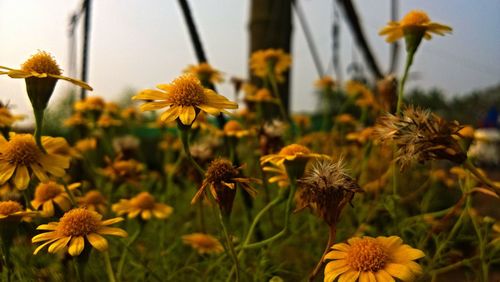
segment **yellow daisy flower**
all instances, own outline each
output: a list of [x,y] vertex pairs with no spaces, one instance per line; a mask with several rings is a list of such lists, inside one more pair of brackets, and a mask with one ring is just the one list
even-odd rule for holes
[[106,198],[98,191],[96,190],[92,190],[87,192],[84,196],[78,198],[77,201],[79,206],[87,208],[88,210],[95,211],[102,214],[106,212],[107,206],[107,202]]
[[202,82],[207,82],[215,84],[215,83],[219,83],[223,81],[221,73],[217,70],[213,68],[210,64],[209,64],[205,62],[197,65],[189,65],[184,71],[185,73],[189,73],[194,75],[198,77],[198,79]]
[[132,184],[138,184],[139,180],[143,177],[143,172],[145,169],[144,164],[141,163],[133,159],[123,160],[119,157],[112,161],[106,157],[107,167],[99,170],[99,173],[109,179],[113,182],[118,183],[128,182]]
[[165,204],[157,203],[154,197],[150,193],[146,192],[141,192],[136,196],[128,200],[126,199],[121,199],[119,203],[117,203],[112,206],[112,210],[119,215],[127,214],[129,218],[134,218],[140,215],[142,220],[150,220],[153,216],[159,219],[165,219],[170,216],[173,211],[173,208]]
[[240,123],[238,121],[234,120],[230,120],[224,125],[223,130],[224,135],[229,137],[233,137],[240,138],[245,137],[251,134],[251,131],[249,130],[244,129]]
[[74,147],[78,152],[83,153],[89,151],[95,150],[97,147],[97,139],[93,138],[86,138],[84,139],[79,140],[75,143]]
[[27,188],[30,180],[30,171],[41,181],[48,181],[47,173],[57,177],[61,177],[65,175],[65,170],[70,166],[70,157],[54,153],[57,148],[67,142],[61,137],[55,138],[46,136],[42,137],[42,143],[47,153],[43,153],[36,144],[34,137],[30,134],[18,134],[10,133],[10,140],[8,141],[2,136],[0,136],[0,185],[11,180],[16,188],[21,189]]
[[269,162],[278,165],[282,165],[287,161],[291,161],[307,159],[314,157],[319,157],[322,155],[313,153],[306,147],[298,144],[292,144],[282,148],[279,153],[275,154],[271,154],[261,157],[261,165]]
[[219,240],[212,236],[208,234],[200,233],[195,233],[191,234],[182,236],[183,243],[189,245],[194,249],[201,255],[206,254],[219,254],[225,251],[222,245]]
[[399,22],[393,21],[389,22],[387,25],[380,30],[379,35],[387,36],[386,39],[387,42],[391,43],[403,37],[408,34],[420,33],[425,39],[430,40],[432,37],[432,33],[437,34],[442,36],[452,31],[451,27],[437,23],[431,21],[428,15],[424,11],[418,10],[412,10],[403,17]]
[[[45,217],[49,217],[54,216],[55,212],[54,204],[56,204],[63,212],[67,211],[71,208],[71,204],[70,197],[66,192],[63,185],[57,183],[53,181],[49,181],[40,183],[36,188],[34,198],[31,202],[31,204],[35,210],[41,210],[41,215]],[[68,185],[68,190],[74,190],[81,186],[81,183],[75,183]]]
[[[90,86],[84,82],[80,80],[64,76],[61,75],[61,71],[57,63],[51,55],[47,52],[43,51],[39,51],[37,54],[30,56],[32,57],[21,65],[21,69],[14,69],[2,66],[0,66],[0,74],[6,74],[13,78],[23,78],[28,79],[32,78],[47,79],[53,79],[57,80],[60,79],[68,81],[74,84],[87,90],[93,90]],[[1,69],[6,70],[1,72]]]
[[23,218],[29,216],[35,215],[36,213],[35,212],[27,211],[24,210],[22,205],[19,203],[15,201],[7,200],[9,201],[0,201],[0,223],[5,222],[18,222]]
[[169,107],[160,117],[162,122],[167,123],[179,119],[182,124],[187,125],[191,125],[200,111],[206,112],[212,115],[216,115],[227,111],[224,109],[237,109],[239,104],[230,101],[226,98],[209,89],[204,88],[198,78],[191,74],[184,74],[174,80],[169,84],[161,84],[157,86],[158,90],[154,90],[148,89],[142,91],[131,99],[135,100],[156,100],[158,101],[148,102],[140,106],[141,111],[149,111]]
[[291,64],[291,56],[283,51],[282,49],[268,49],[264,50],[259,50],[253,53],[252,54],[250,60],[250,67],[254,75],[264,78],[268,77],[269,75],[273,75],[277,81],[281,82],[285,79],[282,74],[288,70]]
[[325,276],[324,281],[329,282],[334,281],[338,277],[340,281],[376,281],[378,282],[395,281],[396,278],[402,281],[412,281],[414,278],[422,273],[422,267],[414,261],[425,256],[422,251],[411,247],[403,243],[400,237],[395,236],[374,238],[366,236],[364,237],[355,237],[351,238],[345,243],[341,243],[333,245],[330,252],[325,256],[325,260],[332,260],[326,264],[324,272]]
[[122,125],[122,121],[117,119],[114,119],[110,114],[106,113],[100,116],[97,122],[97,125],[102,128],[106,128],[118,126]]
[[4,128],[8,128],[12,126],[13,123],[24,118],[24,116],[20,115],[13,115],[7,106],[3,105],[0,101],[0,129]]
[[285,166],[283,164],[279,165],[277,165],[270,163],[270,165],[266,166],[263,167],[262,170],[267,173],[270,173],[275,174],[267,180],[270,183],[277,183],[278,187],[282,188],[290,186],[289,185],[289,181]]
[[324,76],[317,80],[314,84],[316,88],[317,89],[321,91],[329,91],[333,89],[335,87],[336,83],[331,76]]
[[84,208],[75,208],[65,213],[59,222],[52,222],[38,226],[37,230],[49,231],[37,235],[32,238],[32,243],[36,243],[45,242],[34,250],[35,255],[48,244],[48,253],[56,253],[67,248],[68,252],[71,256],[77,256],[81,254],[85,246],[85,241],[89,242],[91,246],[100,251],[106,251],[108,248],[108,242],[102,235],[112,235],[122,237],[127,237],[128,235],[125,231],[119,228],[109,227],[107,226],[122,221],[124,218],[118,217],[102,221],[102,216],[96,212],[88,210]]
[[102,98],[98,96],[93,96],[91,97],[87,97],[83,100],[77,101],[73,106],[75,111],[80,112],[101,112],[105,110],[106,104],[103,98]]

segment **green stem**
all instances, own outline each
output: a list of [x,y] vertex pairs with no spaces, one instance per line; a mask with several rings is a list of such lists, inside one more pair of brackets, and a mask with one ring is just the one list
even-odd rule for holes
[[75,272],[77,281],[80,282],[82,282],[82,274],[80,270],[80,263],[78,261],[77,257],[75,257],[71,260],[73,261],[73,265]]
[[276,240],[287,234],[289,227],[289,221],[292,204],[294,196],[296,190],[296,186],[295,181],[291,179],[291,183],[289,192],[286,204],[285,211],[284,227],[283,228],[280,232],[273,236],[267,239],[252,244],[248,244],[241,247],[243,249],[250,249],[259,248],[264,246],[275,241]]
[[399,115],[401,112],[402,104],[403,100],[404,88],[409,72],[409,70],[412,64],[415,51],[409,51],[407,54],[406,63],[403,76],[400,82],[398,92],[398,97],[396,115]]
[[6,235],[2,234],[1,242],[0,243],[3,266],[2,272],[4,277],[3,277],[2,281],[5,281],[10,282],[11,280],[10,258],[10,247],[8,241],[7,243]]
[[205,174],[205,172],[201,166],[195,161],[190,152],[189,145],[189,129],[178,129],[180,130],[182,145],[183,143],[183,148],[187,158],[194,166],[203,177]]
[[34,113],[36,125],[34,134],[35,140],[37,145],[43,153],[47,153],[42,143],[42,131],[43,125],[44,109],[35,109],[34,107]]
[[77,202],[73,193],[68,187],[67,183],[62,179],[61,180],[63,183],[64,189],[67,194],[68,194],[71,204],[75,209],[78,205],[77,204]]
[[481,263],[482,269],[482,280],[480,281],[485,281],[485,282],[489,281],[488,278],[489,275],[488,270],[488,264],[486,260],[485,249],[485,240],[484,240],[477,222],[475,218],[471,213],[470,205],[468,206],[467,207],[468,213],[473,225],[476,234],[478,239],[479,244],[479,255]]
[[117,276],[119,280],[121,280],[123,269],[126,259],[128,253],[128,249],[137,239],[142,232],[144,224],[142,223],[141,223],[138,229],[130,239],[127,243],[123,250],[119,263],[117,267],[117,271],[116,276]]
[[227,248],[233,261],[235,269],[236,269],[236,282],[240,281],[240,269],[237,255],[236,254],[231,238],[228,231],[227,224],[229,220],[229,217],[224,217],[221,210],[219,208],[218,211],[218,216],[222,229],[227,245]]
[[479,181],[488,186],[492,188],[499,189],[500,189],[500,187],[499,187],[489,179],[486,177],[481,173],[479,171],[472,163],[473,162],[469,159],[467,159],[465,163],[464,161],[464,167],[470,171]]
[[324,251],[320,259],[312,272],[309,277],[309,281],[314,281],[315,278],[320,271],[324,263],[324,259],[327,254],[329,251],[335,240],[336,234],[336,227],[335,225],[331,225],[330,227],[329,225],[329,237]]
[[283,102],[283,98],[280,93],[277,84],[273,69],[273,68],[270,64],[268,67],[269,71],[268,72],[269,81],[271,82],[271,85],[273,92],[278,99],[278,104],[282,116],[285,121],[290,122],[290,119],[288,114],[284,106]]
[[106,250],[103,254],[105,262],[105,266],[109,281],[112,282],[116,282],[115,274],[114,273],[112,267],[111,261],[109,256],[109,252],[107,251]]

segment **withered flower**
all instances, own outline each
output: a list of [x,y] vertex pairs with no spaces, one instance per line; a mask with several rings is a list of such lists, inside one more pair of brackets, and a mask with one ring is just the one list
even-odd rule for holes
[[206,188],[209,188],[210,192],[224,214],[229,215],[232,209],[234,198],[236,194],[236,184],[238,184],[247,192],[254,197],[257,191],[248,184],[252,182],[259,182],[258,179],[243,177],[240,171],[241,167],[236,167],[228,160],[219,157],[211,162],[206,172],[205,177],[200,188],[193,198],[191,202],[193,204],[201,198]]
[[329,226],[335,226],[338,220],[342,210],[347,203],[350,203],[356,192],[364,192],[358,185],[346,172],[342,160],[336,161],[329,159],[318,160],[307,169],[303,177],[297,181],[299,185],[297,204],[297,212],[305,208],[310,208],[314,214],[323,219]]
[[411,107],[405,109],[402,116],[398,116],[390,114],[381,117],[377,122],[375,133],[376,137],[382,142],[393,142],[397,147],[395,160],[400,164],[402,169],[409,165],[415,160],[421,163],[435,159],[444,159],[449,160],[457,164],[461,164],[465,161],[467,157],[454,137],[461,137],[459,132],[462,127],[457,121],[449,122],[429,111]]

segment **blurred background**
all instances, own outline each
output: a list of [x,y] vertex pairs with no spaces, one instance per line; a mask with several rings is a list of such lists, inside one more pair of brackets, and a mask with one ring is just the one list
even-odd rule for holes
[[[251,52],[252,41],[279,37],[271,24],[276,21],[285,21],[284,27],[290,29],[289,47],[293,58],[290,87],[291,109],[295,112],[310,112],[317,108],[318,101],[313,84],[321,72],[342,81],[361,76],[372,82],[377,77],[367,63],[366,50],[356,39],[355,22],[349,12],[349,6],[357,13],[357,22],[379,71],[384,75],[390,73],[390,64],[394,61],[394,72],[400,75],[405,53],[401,44],[397,59],[391,62],[391,47],[376,33],[393,17],[399,19],[411,9],[424,9],[433,20],[453,27],[453,34],[423,43],[418,52],[407,89],[416,89],[406,96],[416,102],[443,111],[447,109],[463,112],[470,111],[472,116],[467,122],[478,122],[486,111],[500,102],[500,51],[500,1],[443,0],[439,1],[351,0],[300,0],[291,5],[289,1],[241,0],[189,0],[189,6],[207,58],[210,64],[225,74],[225,83],[218,87],[219,92],[229,98],[234,99],[230,78],[234,76],[242,78],[248,77],[247,63]],[[197,59],[179,1],[158,1],[107,0],[90,2],[88,34],[87,81],[95,90],[88,95],[99,95],[108,100],[125,100],[138,90],[169,82],[177,76],[190,64],[197,64]],[[84,43],[85,1],[79,0],[22,1],[0,0],[0,66],[17,67],[38,50],[48,51],[56,58],[65,75],[80,78],[82,71],[82,47]],[[9,103],[14,113],[29,113],[30,105],[22,81],[0,77],[0,101]],[[59,82],[51,106],[69,95],[80,96],[70,83]],[[264,30],[252,35],[251,28],[266,20],[271,23]],[[311,51],[315,54],[321,70],[315,64]],[[31,123],[31,118],[23,123]]]

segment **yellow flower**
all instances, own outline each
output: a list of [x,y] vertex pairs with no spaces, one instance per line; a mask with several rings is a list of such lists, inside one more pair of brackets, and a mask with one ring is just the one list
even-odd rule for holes
[[288,187],[289,185],[289,181],[285,166],[283,164],[279,165],[277,165],[270,163],[270,165],[269,166],[265,166],[262,168],[264,172],[276,174],[271,177],[268,180],[269,183],[277,183],[277,185],[281,188]]
[[472,139],[474,138],[475,129],[472,126],[468,125],[467,125],[458,131],[458,133],[459,135],[465,138]]
[[432,33],[444,36],[445,33],[449,33],[453,30],[451,27],[437,23],[431,21],[427,14],[423,11],[417,10],[411,10],[400,22],[392,21],[390,22],[384,27],[380,30],[379,35],[386,35],[386,41],[390,43],[395,41],[409,34],[417,33],[421,33],[424,38],[428,40],[432,38]]
[[13,123],[24,118],[22,115],[13,115],[10,111],[8,107],[4,105],[0,102],[0,129],[3,128],[7,128],[11,127]]
[[97,122],[97,125],[102,128],[106,128],[111,127],[123,125],[121,120],[114,119],[110,114],[106,113],[100,116]]
[[78,112],[86,112],[90,111],[97,112],[103,112],[106,106],[104,99],[98,96],[93,96],[91,97],[87,97],[83,100],[82,100],[75,102],[74,106],[74,110]]
[[183,243],[189,245],[194,249],[200,254],[219,254],[225,250],[219,240],[212,236],[208,234],[200,233],[194,233],[192,234],[182,236]]
[[278,99],[273,97],[274,96],[270,93],[272,92],[266,88],[261,88],[257,90],[252,94],[246,94],[245,99],[245,101],[250,102],[259,102],[278,103]]
[[18,222],[24,217],[31,216],[35,214],[34,212],[26,211],[23,208],[21,204],[15,201],[7,200],[9,201],[0,201],[0,223],[4,222],[2,221],[10,222],[15,221],[13,222]]
[[335,116],[335,121],[340,122],[338,123],[349,124],[354,124],[358,121],[350,114],[341,114],[336,117]]
[[403,243],[399,237],[395,236],[374,238],[366,236],[364,237],[355,237],[351,238],[345,243],[341,243],[333,245],[330,252],[324,258],[332,261],[328,262],[325,268],[325,282],[334,281],[338,276],[340,281],[372,281],[380,282],[390,281],[394,281],[394,277],[402,281],[411,281],[417,276],[422,273],[422,267],[414,261],[425,256],[422,251],[411,247]]
[[68,253],[72,256],[77,256],[81,254],[85,246],[85,241],[89,242],[91,246],[100,251],[106,251],[108,248],[108,241],[100,235],[111,235],[123,237],[127,237],[127,233],[119,228],[109,227],[107,226],[122,221],[124,218],[119,217],[102,221],[102,216],[96,212],[88,210],[84,208],[76,208],[65,213],[59,222],[52,222],[38,226],[37,230],[49,231],[37,235],[32,238],[32,243],[45,242],[34,250],[35,255],[45,246],[50,245],[48,249],[48,253],[56,253],[68,247]]
[[68,81],[74,84],[87,90],[93,90],[90,86],[84,82],[74,78],[66,77],[61,75],[61,71],[57,63],[52,56],[48,53],[44,51],[40,51],[36,54],[31,56],[32,57],[21,65],[21,69],[14,69],[2,66],[0,68],[7,71],[0,71],[0,75],[2,74],[6,74],[13,78],[26,78],[53,79],[57,80],[60,79]]
[[150,193],[146,192],[142,192],[129,200],[125,199],[121,199],[119,203],[113,205],[111,209],[119,215],[127,214],[129,218],[134,218],[140,215],[143,220],[149,220],[153,216],[159,219],[164,219],[170,216],[173,211],[173,208],[165,204],[157,203],[154,197]]
[[77,141],[74,146],[75,149],[81,153],[87,152],[88,151],[95,150],[97,146],[97,140],[94,138],[86,138]]
[[142,91],[131,99],[135,100],[157,100],[159,101],[148,102],[140,106],[141,111],[155,110],[167,107],[170,108],[160,115],[162,122],[167,123],[179,119],[182,124],[187,125],[191,125],[200,111],[200,110],[213,115],[217,115],[227,111],[224,109],[234,109],[238,108],[238,104],[233,102],[209,89],[204,88],[201,84],[198,78],[191,74],[184,74],[173,81],[169,84],[161,84],[157,86],[160,90],[154,90],[148,89]]
[[81,112],[75,112],[75,113],[65,120],[64,121],[63,125],[67,127],[75,127],[79,126],[86,127],[88,123],[88,122]]
[[250,130],[245,130],[242,126],[238,121],[234,120],[230,120],[224,125],[223,132],[225,136],[232,137],[241,138],[247,136],[251,134]]
[[292,117],[292,118],[297,126],[302,129],[306,129],[310,128],[311,124],[311,118],[309,115],[303,114],[294,114]]
[[107,203],[106,199],[99,191],[95,190],[92,190],[87,192],[84,196],[78,198],[78,205],[92,211],[95,211],[102,214],[102,213],[106,212]]
[[281,49],[267,49],[265,50],[259,50],[253,53],[252,54],[250,60],[250,67],[254,75],[260,77],[265,78],[272,75],[280,82],[284,80],[283,73],[288,70],[291,64],[291,59],[290,55],[286,53]]
[[209,64],[205,62],[197,65],[189,65],[184,71],[185,73],[189,73],[195,75],[202,83],[206,83],[207,82],[215,84],[215,83],[219,83],[223,81],[221,73],[217,70],[213,68],[210,64]]
[[[71,204],[70,197],[65,191],[64,186],[53,181],[49,181],[40,183],[36,188],[34,198],[31,202],[31,204],[35,210],[41,210],[41,215],[45,217],[49,217],[54,216],[55,212],[54,203],[59,207],[61,211],[65,212],[71,208]],[[74,183],[68,186],[68,190],[74,190],[81,186],[81,183]]]
[[11,133],[9,142],[2,136],[0,136],[0,185],[10,180],[12,180],[15,187],[19,189],[23,189],[27,188],[30,178],[30,169],[40,181],[48,181],[47,173],[57,177],[61,177],[65,175],[65,170],[69,167],[70,161],[69,157],[53,153],[59,146],[66,143],[65,138],[42,137],[42,143],[48,153],[43,153],[36,144],[32,134],[17,134]]
[[118,158],[113,161],[106,159],[108,166],[100,170],[100,173],[112,181],[117,183],[128,182],[133,184],[137,184],[139,179],[141,179],[144,168],[143,164],[133,159],[126,160],[122,160]]
[[324,76],[315,82],[315,86],[318,90],[323,91],[328,91],[332,90],[335,86],[336,84],[332,77],[330,76]]
[[291,162],[292,161],[312,158],[313,157],[319,157],[322,155],[312,153],[308,148],[298,144],[292,144],[282,148],[278,154],[269,154],[260,158],[261,164],[267,163],[269,162],[278,165],[284,164],[287,161]]

